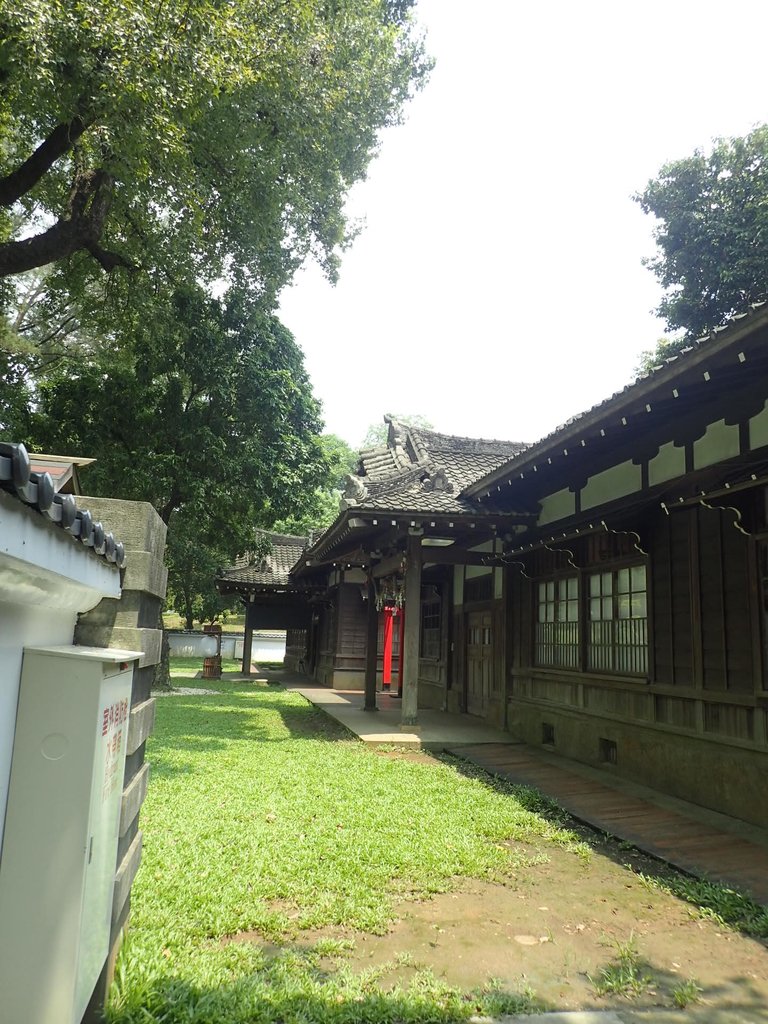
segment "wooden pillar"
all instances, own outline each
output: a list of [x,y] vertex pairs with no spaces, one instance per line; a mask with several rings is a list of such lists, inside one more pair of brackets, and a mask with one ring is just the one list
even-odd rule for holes
[[365,690],[364,711],[376,711],[376,683],[378,652],[378,611],[376,607],[376,590],[373,577],[369,576],[367,583],[367,633],[365,675]]
[[251,619],[251,605],[247,603],[246,608],[244,636],[242,667],[242,674],[246,675],[250,674],[252,651],[253,627]]
[[400,651],[404,661],[401,721],[401,726],[412,727],[418,724],[418,684],[421,582],[421,530],[408,536],[407,563],[405,583],[405,603],[406,615],[404,635],[404,650]]
[[398,627],[398,676],[397,697],[402,698],[403,685],[404,649],[404,636],[405,614],[404,605],[397,610],[399,611],[398,618],[399,622]]

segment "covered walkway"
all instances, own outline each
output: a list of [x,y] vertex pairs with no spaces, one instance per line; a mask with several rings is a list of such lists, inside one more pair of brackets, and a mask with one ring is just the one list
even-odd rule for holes
[[511,744],[515,742],[510,734],[486,726],[479,718],[426,709],[418,709],[418,727],[401,727],[401,700],[387,693],[376,692],[377,711],[363,711],[364,695],[361,691],[334,690],[321,686],[302,676],[286,676],[279,682],[287,688],[301,693],[305,698],[340,722],[364,742],[374,744],[394,744],[399,746],[442,751],[455,744]]
[[278,672],[264,672],[264,676],[296,692],[337,720],[364,742],[445,751],[512,782],[533,787],[550,797],[577,819],[628,842],[690,874],[705,877],[745,891],[760,903],[768,905],[768,831],[633,783],[607,771],[591,767],[521,743],[507,733],[486,726],[481,719],[420,708],[418,730],[405,730],[400,727],[400,701],[387,694],[377,694],[378,712],[363,711],[363,694],[358,691],[335,691],[315,684],[305,677]]

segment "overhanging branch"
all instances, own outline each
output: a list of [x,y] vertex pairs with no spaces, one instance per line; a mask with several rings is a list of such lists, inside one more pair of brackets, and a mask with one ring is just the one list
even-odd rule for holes
[[100,243],[112,201],[112,179],[106,172],[100,169],[77,173],[70,193],[69,214],[44,231],[31,237],[0,244],[0,278],[20,273],[53,263],[81,250],[89,252],[107,272],[119,266],[128,269],[136,269],[124,255],[105,249]]
[[42,178],[56,161],[73,146],[89,126],[89,122],[78,116],[68,122],[57,126],[20,167],[0,179],[0,206],[11,206],[30,191]]

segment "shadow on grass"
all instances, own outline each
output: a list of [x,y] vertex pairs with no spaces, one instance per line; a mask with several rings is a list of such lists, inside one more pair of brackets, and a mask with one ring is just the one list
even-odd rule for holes
[[[540,1002],[523,983],[517,993],[498,982],[467,991],[448,986],[428,970],[417,971],[409,983],[398,983],[391,977],[400,969],[396,961],[374,969],[356,971],[344,964],[340,970],[321,967],[322,958],[303,947],[257,947],[249,968],[236,964],[220,978],[203,984],[168,974],[145,974],[136,963],[121,961],[106,1018],[109,1024],[323,1024],[446,1024],[463,1020],[559,1010],[557,1005]],[[652,1022],[654,1010],[695,1009],[700,1002],[708,1024],[734,1024],[734,1020],[768,1024],[768,1012],[763,994],[748,977],[736,976],[717,984],[698,984],[638,956],[613,955],[589,978],[595,993],[581,1002],[580,1010],[638,1009]]]
[[[707,983],[706,979],[696,981],[662,967],[636,953],[629,942],[622,949],[619,943],[616,952],[588,979],[594,990],[593,998],[582,1006],[583,1010],[632,1009],[649,1013],[660,1008],[692,1011],[701,1002],[707,1024],[734,1024],[737,1020],[753,1024],[768,1023],[765,995],[747,976],[735,976],[716,984]],[[649,1024],[655,1017],[647,1016]]]
[[507,992],[496,986],[464,992],[446,985],[428,971],[421,971],[408,986],[389,986],[381,976],[389,971],[369,970],[356,974],[344,967],[340,973],[320,967],[317,956],[301,948],[282,947],[276,955],[266,955],[259,967],[233,979],[236,969],[224,980],[201,984],[179,977],[159,975],[149,978],[122,963],[118,973],[106,1017],[109,1024],[306,1024],[443,1024],[470,1019],[478,1014],[499,1016],[513,1013],[538,1012],[543,1008],[530,993]]
[[710,918],[768,947],[768,908],[759,904],[746,893],[713,881],[688,874],[629,842],[595,828],[584,822],[574,818],[550,797],[533,787],[515,783],[501,776],[491,774],[471,762],[451,754],[443,754],[440,759],[451,765],[461,774],[480,781],[494,791],[514,796],[525,808],[574,833],[598,855],[605,857],[642,878],[650,889],[661,889],[692,905],[702,918]]

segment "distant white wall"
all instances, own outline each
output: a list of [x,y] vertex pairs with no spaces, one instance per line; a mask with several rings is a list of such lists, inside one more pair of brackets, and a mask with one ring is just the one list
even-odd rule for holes
[[[208,657],[216,654],[216,638],[201,632],[169,632],[170,657]],[[285,658],[286,640],[285,631],[274,631],[269,633],[254,632],[253,636],[252,661],[281,661]],[[244,638],[242,634],[224,633],[221,639],[221,656],[230,659],[242,659]]]

